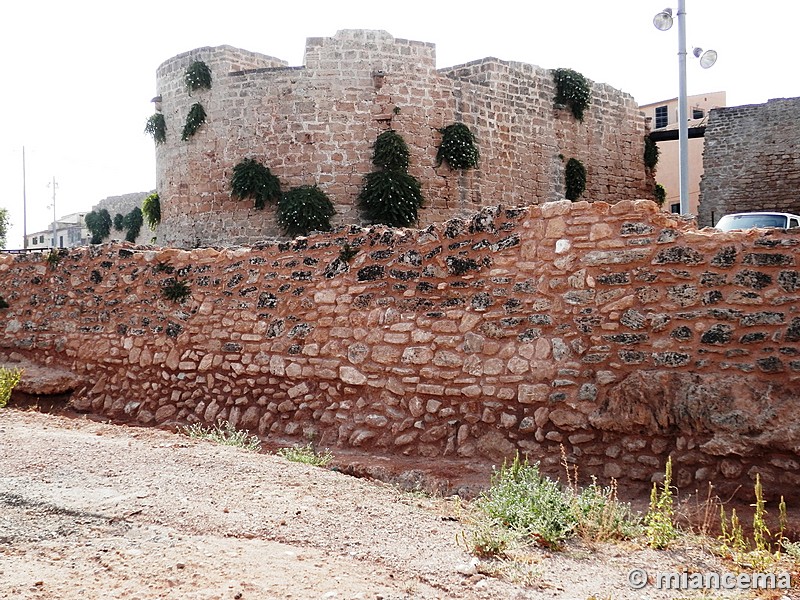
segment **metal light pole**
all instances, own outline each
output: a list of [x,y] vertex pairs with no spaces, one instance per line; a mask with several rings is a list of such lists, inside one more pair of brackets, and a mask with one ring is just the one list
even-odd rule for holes
[[57,184],[54,176],[52,181],[53,193],[52,203],[53,213],[53,227],[52,248],[54,249],[58,247],[57,240],[57,230],[56,211],[56,207],[55,203],[56,199],[56,192]]
[[686,47],[685,0],[679,0],[677,13],[679,44],[678,52],[679,72],[679,178],[680,210],[682,215],[689,215],[688,178],[688,109],[686,63],[687,52]]
[[[678,52],[679,66],[678,129],[679,137],[679,179],[680,213],[685,215],[690,213],[689,205],[688,176],[689,169],[688,160],[688,108],[686,62],[687,53],[685,0],[678,0],[677,14],[679,42]],[[673,23],[672,11],[669,7],[654,16],[653,25],[662,32],[670,29]],[[700,59],[701,68],[708,68],[713,65],[717,57],[717,53],[711,49],[703,53],[702,48],[695,48],[693,52],[694,56]]]

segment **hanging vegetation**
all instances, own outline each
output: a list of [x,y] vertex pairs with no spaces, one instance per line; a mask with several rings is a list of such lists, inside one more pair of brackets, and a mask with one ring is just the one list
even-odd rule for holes
[[90,242],[92,244],[99,244],[110,235],[113,222],[109,213],[105,208],[98,211],[90,211],[85,217],[85,222],[87,227],[92,235]]
[[462,123],[455,123],[438,130],[442,133],[442,139],[437,152],[437,167],[445,160],[452,169],[467,169],[476,167],[478,163],[479,153],[476,143],[476,139],[469,127]]
[[662,184],[656,184],[654,190],[655,202],[660,206],[658,207],[662,207],[666,199],[666,191]]
[[383,224],[395,227],[404,227],[415,223],[418,218],[418,210],[423,203],[419,180],[407,173],[409,154],[408,147],[403,139],[397,132],[390,130],[379,135],[374,145],[373,164],[383,169],[367,175],[358,198],[359,204],[365,216],[370,222]]
[[0,309],[5,309],[9,308],[10,305],[8,303],[3,297],[4,296],[0,296]]
[[182,140],[186,141],[196,133],[196,132],[205,121],[206,117],[206,113],[203,107],[200,103],[196,103],[190,108],[182,134]]
[[204,61],[195,61],[186,68],[184,79],[187,87],[191,96],[192,91],[199,89],[211,89],[212,78],[210,69]]
[[146,134],[151,135],[157,145],[166,142],[166,127],[164,115],[161,113],[155,113],[149,117],[144,131]]
[[174,278],[169,278],[164,284],[161,289],[162,295],[165,299],[178,303],[181,303],[187,299],[191,294],[191,290],[187,281]]
[[116,231],[123,231],[124,227],[124,216],[118,212],[113,219],[113,226]]
[[307,185],[291,189],[280,198],[277,210],[277,220],[280,227],[289,236],[307,235],[310,231],[327,231],[331,230],[330,219],[335,213],[334,207],[327,195],[315,185],[311,186]]
[[657,166],[660,154],[660,150],[657,144],[653,141],[649,135],[645,136],[644,151],[644,162],[647,169],[652,170]]
[[154,192],[146,197],[143,201],[142,206],[142,213],[150,229],[153,230],[160,224],[161,219],[160,198],[158,193]]
[[565,169],[565,178],[566,190],[565,197],[571,201],[575,201],[582,195],[585,190],[586,184],[586,170],[583,164],[578,160],[574,158],[570,158]]
[[406,171],[408,167],[410,153],[407,145],[403,138],[394,130],[389,130],[380,134],[374,143],[373,164],[386,170],[399,170]]
[[254,205],[256,209],[263,209],[267,202],[279,199],[281,194],[280,181],[268,168],[254,159],[246,158],[234,167],[231,182],[232,196],[241,199],[250,198],[254,199]]
[[123,219],[123,224],[126,231],[125,240],[129,242],[134,243],[140,232],[143,222],[144,222],[142,210],[138,207],[134,207]]
[[588,81],[582,74],[571,69],[566,69],[562,68],[553,70],[553,75],[556,86],[556,96],[554,100],[555,103],[569,107],[575,118],[582,122],[585,110],[591,102],[591,90]]

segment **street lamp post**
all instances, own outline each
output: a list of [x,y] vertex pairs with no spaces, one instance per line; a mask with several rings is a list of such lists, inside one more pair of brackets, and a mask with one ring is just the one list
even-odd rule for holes
[[[678,48],[679,76],[678,118],[679,148],[679,181],[680,211],[682,215],[689,214],[688,175],[688,104],[686,66],[687,51],[685,14],[685,0],[678,0],[677,14],[679,43]],[[672,9],[666,8],[654,17],[653,22],[656,28],[662,31],[670,29],[673,23]],[[702,54],[702,49],[695,48],[693,54],[700,59],[701,67],[708,68],[716,62],[717,53],[711,49]]]

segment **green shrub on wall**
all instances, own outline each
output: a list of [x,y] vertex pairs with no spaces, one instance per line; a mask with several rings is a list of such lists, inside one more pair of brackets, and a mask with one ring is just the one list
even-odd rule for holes
[[645,136],[644,153],[644,162],[647,169],[652,170],[656,168],[659,158],[660,150],[657,144],[649,136]]
[[169,278],[162,286],[161,291],[163,297],[168,300],[177,303],[183,303],[191,294],[191,289],[187,281],[173,278]]
[[186,141],[193,136],[205,121],[206,117],[206,113],[203,107],[200,103],[196,103],[190,108],[182,134],[182,140]]
[[210,68],[202,61],[194,61],[186,70],[184,78],[187,87],[190,93],[195,90],[200,89],[211,89],[212,78]]
[[92,244],[100,244],[104,239],[110,235],[111,229],[113,222],[109,213],[105,208],[98,211],[92,211],[85,216],[85,222],[87,227],[92,235],[90,242]]
[[666,199],[666,191],[662,184],[656,184],[654,190],[654,194],[656,203],[661,207],[664,203]]
[[578,160],[574,158],[570,158],[565,169],[565,178],[566,190],[565,197],[571,201],[575,201],[582,195],[585,190],[586,184],[586,170],[583,164]]
[[279,225],[286,234],[292,236],[305,235],[312,231],[327,231],[331,230],[330,219],[335,213],[334,207],[327,195],[315,185],[293,188],[282,196],[279,202],[277,210],[277,220]]
[[279,179],[265,166],[253,159],[246,158],[234,167],[231,182],[232,197],[241,199],[252,198],[256,209],[263,209],[266,203],[280,198],[281,192]]
[[156,144],[163,144],[166,140],[166,127],[164,115],[161,113],[156,113],[149,117],[144,132],[152,136]]
[[576,119],[583,121],[584,113],[591,101],[591,90],[587,79],[580,73],[571,69],[561,68],[553,70],[553,75],[556,86],[556,96],[554,100],[555,103],[569,107]]
[[146,197],[143,201],[142,206],[142,213],[150,229],[153,230],[160,224],[161,219],[160,198],[158,193],[154,192]]
[[3,296],[0,296],[0,309],[6,309],[10,306]]
[[113,224],[114,230],[119,231],[123,231],[124,227],[124,216],[118,212],[113,219]]
[[134,207],[123,219],[123,224],[126,231],[125,240],[132,243],[136,241],[144,221],[142,210],[138,207]]
[[469,169],[477,166],[479,155],[475,137],[471,130],[464,123],[455,123],[438,130],[442,133],[442,139],[437,152],[437,166],[445,160],[452,169]]
[[409,153],[406,143],[396,131],[390,130],[378,136],[374,145],[373,164],[383,169],[367,175],[358,198],[359,205],[368,221],[396,227],[410,226],[418,220],[418,210],[423,204],[420,182],[407,172]]

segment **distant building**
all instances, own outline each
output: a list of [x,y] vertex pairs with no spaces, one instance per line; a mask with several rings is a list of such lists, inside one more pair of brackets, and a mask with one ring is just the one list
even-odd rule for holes
[[[678,118],[678,97],[640,106],[651,129],[651,137],[658,145],[660,152],[656,173],[656,182],[665,188],[666,198],[663,208],[668,211],[679,213],[680,209]],[[704,135],[710,109],[726,106],[726,92],[712,92],[688,97],[688,125],[689,129],[688,150],[688,180],[689,212],[693,215],[699,215],[700,180],[703,172]]]
[[54,244],[53,235],[53,223],[47,229],[27,235],[26,244],[28,249],[43,249],[55,247],[69,248],[88,244],[91,235],[86,226],[85,221],[86,211],[63,216],[56,221],[56,239]]

